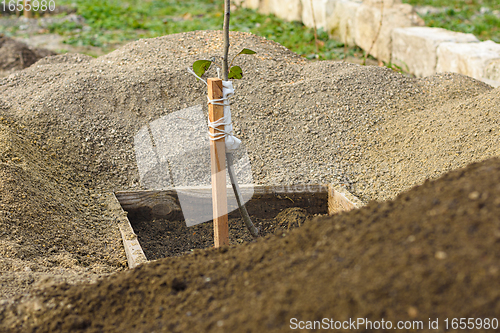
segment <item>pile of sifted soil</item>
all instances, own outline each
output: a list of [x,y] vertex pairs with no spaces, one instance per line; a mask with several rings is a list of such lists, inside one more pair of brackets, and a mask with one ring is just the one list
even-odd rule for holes
[[0,265],[1,272],[0,286],[0,297],[4,298],[50,284],[67,280],[71,282],[94,281],[100,276],[124,267],[123,251],[114,217],[109,216],[104,205],[106,195],[97,195],[82,184],[74,180],[76,173],[52,156],[46,154],[44,150],[35,148],[32,143],[23,136],[24,126],[17,124],[1,124],[0,129]]
[[[141,189],[135,158],[134,136],[143,126],[164,115],[188,106],[206,103],[206,88],[184,69],[196,60],[222,55],[222,33],[215,31],[199,31],[134,42],[97,59],[75,53],[44,58],[26,69],[0,79],[0,169],[2,173],[0,180],[0,298],[46,290],[55,282],[92,282],[104,276],[124,269],[126,261],[115,219],[106,209],[112,190]],[[245,47],[255,50],[257,55],[238,57],[236,63],[244,69],[244,79],[235,83],[236,92],[232,108],[235,132],[245,143],[250,157],[254,180],[261,184],[329,183],[344,186],[364,201],[391,199],[403,191],[455,169],[500,155],[499,90],[465,76],[445,74],[422,79],[407,78],[386,68],[366,67],[338,62],[308,62],[276,43],[245,33],[231,33],[232,54]],[[359,247],[350,257],[344,253],[315,268],[310,256],[321,255],[297,240],[331,224],[311,223],[281,240],[271,238],[237,249],[254,257],[249,261],[232,259],[233,250],[225,254],[209,251],[171,260],[168,264],[154,263],[115,278],[127,279],[148,269],[169,270],[205,255],[222,267],[220,275],[234,269],[235,277],[254,270],[267,255],[279,257],[290,271],[282,271],[279,265],[270,266],[285,277],[282,286],[275,289],[278,302],[293,303],[294,308],[305,302],[296,296],[296,285],[285,286],[286,281],[299,280],[308,288],[347,265],[360,256],[387,253],[376,244],[387,238],[374,232],[364,210],[354,214],[360,227],[344,240],[325,240],[325,251],[342,251],[336,245]],[[364,302],[352,287],[339,288],[339,284],[323,295],[310,294],[331,303],[334,291],[346,297],[330,316],[345,316],[346,311],[362,311]],[[381,279],[359,285],[374,290],[373,294],[362,294],[370,300],[391,294],[390,281],[397,281],[381,263],[358,273],[367,279],[380,269]],[[484,267],[480,274],[470,278],[471,284],[487,282],[497,263],[478,261],[466,267],[456,263],[457,271]],[[450,259],[453,255],[437,246],[448,242],[447,234],[429,232],[421,253],[446,252]],[[222,288],[199,303],[219,310],[211,300],[231,294],[232,284],[223,289],[222,276],[212,275],[209,280]],[[437,282],[436,277],[422,265],[415,273],[425,283]],[[394,255],[407,258],[406,265],[413,265],[414,258],[409,245],[406,252],[397,247]],[[288,239],[296,245],[298,253],[274,251]],[[250,280],[243,292],[263,291],[267,284]],[[0,324],[4,327],[19,320],[8,315],[10,301],[4,301],[2,310],[7,319]],[[109,300],[132,286],[109,286]],[[459,223],[450,225],[446,232],[457,235],[465,228]],[[256,323],[273,327],[281,315],[273,311],[275,318]],[[180,303],[167,311],[186,314],[189,310]],[[491,229],[483,246],[490,246],[493,254],[497,243],[487,242],[496,233]],[[173,293],[179,294],[184,277],[177,275]],[[174,328],[181,330],[191,319],[175,319]],[[469,302],[479,307],[491,296],[478,296],[476,304],[470,295]],[[429,294],[421,295],[425,305],[440,289],[430,289]],[[296,271],[291,268],[293,261],[311,263]],[[76,326],[87,324],[86,317],[72,317]],[[380,207],[394,205],[395,212],[404,201],[381,203]],[[381,303],[372,314],[374,318],[383,311],[386,304]],[[394,316],[409,309],[401,307],[387,312]],[[402,232],[393,235],[403,243],[408,236]],[[347,283],[357,283],[354,275],[348,275]],[[320,311],[312,305],[304,307],[304,311]],[[410,228],[396,224],[387,230]],[[248,306],[261,304],[258,296]],[[365,243],[357,243],[358,237],[365,237]],[[66,311],[76,306],[76,297]],[[425,309],[417,306],[418,312],[427,314]],[[371,240],[378,251],[370,250]],[[324,239],[317,235],[318,247]],[[173,280],[164,284],[168,290]],[[493,193],[488,200],[496,200]]]
[[292,317],[299,321],[328,320],[345,321],[365,318],[371,321],[390,321],[394,328],[398,321],[422,322],[422,332],[430,331],[428,321],[438,319],[440,328],[444,329],[445,319],[462,318],[497,318],[500,311],[500,160],[496,158],[446,174],[436,181],[429,181],[397,197],[394,201],[374,202],[359,210],[307,222],[303,227],[292,231],[287,235],[269,236],[254,243],[219,249],[195,250],[192,255],[163,259],[142,265],[135,269],[103,279],[95,284],[75,286],[61,285],[47,289],[30,299],[14,302],[4,307],[0,315],[2,326],[12,331],[65,332],[79,329],[86,332],[150,332],[157,331],[180,332],[289,332]]

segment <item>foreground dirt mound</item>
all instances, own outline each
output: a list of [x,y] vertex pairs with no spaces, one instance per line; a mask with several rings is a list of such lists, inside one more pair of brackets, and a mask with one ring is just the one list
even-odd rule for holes
[[[134,150],[134,137],[143,126],[165,115],[185,107],[206,103],[206,87],[185,70],[196,60],[222,55],[222,34],[216,30],[179,34],[134,42],[98,59],[76,54],[47,57],[27,68],[0,80],[0,114],[5,147],[2,151],[0,167],[3,177],[0,183],[0,251],[6,255],[0,260],[3,277],[0,298],[31,291],[46,285],[44,274],[58,276],[57,281],[94,281],[100,276],[122,269],[125,262],[115,218],[109,215],[106,204],[112,190],[141,189]],[[264,184],[331,183],[344,186],[364,201],[394,198],[400,192],[424,181],[473,162],[500,155],[498,108],[500,104],[500,90],[461,75],[440,75],[424,79],[407,78],[386,68],[367,67],[337,62],[308,62],[280,45],[247,33],[231,33],[232,55],[245,47],[255,50],[257,55],[239,57],[235,62],[244,69],[244,79],[235,82],[236,92],[232,107],[235,132],[245,142],[250,158],[254,181]]]
[[30,142],[23,138],[25,127],[9,123],[0,118],[5,123],[0,125],[0,265],[2,274],[0,294],[2,298],[25,292],[35,286],[41,287],[45,284],[66,281],[94,281],[102,274],[113,272],[123,266],[123,253],[119,239],[119,233],[115,226],[107,215],[105,207],[99,205],[104,201],[92,193],[80,182],[75,180],[75,171],[66,167],[43,149],[37,150]]
[[429,319],[440,319],[439,327],[444,328],[446,318],[497,318],[500,310],[500,159],[492,159],[448,174],[436,181],[430,181],[401,195],[395,200],[382,203],[372,203],[358,211],[313,221],[287,235],[269,237],[254,243],[221,250],[198,250],[193,255],[159,260],[86,286],[56,286],[32,299],[5,307],[0,316],[3,327],[12,331],[65,332],[76,329],[88,332],[147,332],[158,331],[181,332],[240,332],[289,331],[291,318],[305,321],[329,318],[342,321],[359,318],[377,321],[422,321],[427,332]]

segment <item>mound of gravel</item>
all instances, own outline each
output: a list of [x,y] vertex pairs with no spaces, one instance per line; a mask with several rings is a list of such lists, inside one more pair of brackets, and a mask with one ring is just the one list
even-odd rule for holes
[[[391,198],[401,191],[423,181],[475,161],[498,155],[499,126],[497,120],[498,91],[485,84],[461,75],[447,74],[424,79],[408,78],[386,68],[366,67],[340,62],[308,62],[276,43],[245,33],[232,33],[232,49],[234,53],[245,47],[255,49],[257,56],[240,56],[236,62],[244,69],[245,79],[235,82],[236,92],[233,102],[235,132],[243,139],[249,150],[254,176],[258,183],[273,184],[308,182],[339,182],[365,200]],[[138,41],[97,59],[79,55],[63,55],[44,59],[27,70],[13,75],[3,81],[4,91],[3,114],[23,122],[33,136],[38,136],[37,144],[57,153],[65,162],[90,173],[97,184],[106,184],[116,188],[139,188],[132,138],[142,126],[164,115],[188,106],[206,103],[206,88],[185,70],[196,60],[221,55],[222,35],[218,32],[203,31]],[[54,138],[64,138],[58,143]]]
[[[206,88],[185,70],[194,60],[222,55],[222,33],[215,31],[200,31],[134,42],[98,59],[76,54],[60,55],[43,59],[28,68],[1,79],[0,116],[2,137],[12,145],[2,151],[0,189],[1,220],[0,250],[10,255],[0,258],[1,268],[13,276],[3,282],[0,297],[27,292],[43,284],[42,273],[57,271],[62,280],[78,277],[86,281],[123,269],[126,259],[121,248],[116,223],[105,206],[112,190],[141,189],[133,145],[134,135],[145,125],[162,116],[186,107],[206,103]],[[426,179],[438,177],[447,171],[498,155],[500,150],[498,112],[499,90],[465,76],[446,74],[423,79],[408,78],[386,68],[366,67],[338,62],[309,62],[276,43],[245,33],[231,33],[232,54],[245,47],[256,50],[256,56],[240,56],[235,62],[244,69],[244,79],[235,82],[236,93],[232,107],[235,132],[244,141],[249,152],[254,181],[263,184],[331,183],[344,186],[364,201],[389,199]]]
[[[66,281],[70,282],[95,281],[102,275],[124,268],[124,253],[114,218],[106,210],[105,202],[106,196],[91,191],[75,179],[79,175],[72,169],[67,167],[43,149],[39,149],[23,136],[24,126],[16,124],[2,124],[0,130],[0,260],[1,279],[0,297],[3,298],[27,292],[34,287],[39,288],[55,283]],[[5,123],[5,119],[0,118]]]

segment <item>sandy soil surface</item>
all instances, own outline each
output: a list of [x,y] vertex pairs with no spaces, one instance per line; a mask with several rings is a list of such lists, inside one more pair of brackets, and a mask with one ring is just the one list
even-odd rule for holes
[[46,58],[0,81],[0,173],[0,265],[1,329],[10,331],[65,332],[79,328],[93,331],[286,331],[291,316],[309,320],[356,317],[398,320],[455,317],[491,317],[500,313],[499,278],[499,161],[495,159],[452,173],[395,198],[401,192],[469,164],[500,155],[499,90],[462,75],[444,74],[422,79],[409,78],[385,68],[360,66],[341,62],[308,62],[274,42],[244,33],[232,33],[232,52],[248,46],[258,55],[241,57],[236,62],[244,69],[245,79],[236,82],[232,109],[236,135],[243,139],[249,152],[254,179],[260,184],[333,183],[344,187],[364,201],[390,200],[333,218],[309,223],[285,236],[269,236],[257,242],[222,250],[195,250],[193,255],[163,259],[124,273],[126,261],[115,219],[106,209],[111,190],[140,189],[132,139],[142,125],[184,107],[206,103],[205,87],[185,70],[194,60],[222,55],[222,33],[205,31],[134,42],[98,59],[73,53]]

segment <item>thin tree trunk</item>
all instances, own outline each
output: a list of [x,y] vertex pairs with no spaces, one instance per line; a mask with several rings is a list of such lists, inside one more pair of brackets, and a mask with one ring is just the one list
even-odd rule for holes
[[229,34],[230,12],[230,0],[225,0],[224,6],[225,8],[224,23],[223,27],[224,39],[224,45],[223,68],[222,67],[223,74],[223,80],[226,81],[228,80],[228,74],[229,70],[228,65],[228,56],[230,44],[229,38]]
[[[258,237],[259,230],[253,224],[245,206],[243,202],[241,194],[234,169],[234,158],[232,153],[226,153],[226,158],[228,167],[228,171],[234,192],[238,205],[241,214],[245,224],[253,237]],[[224,6],[225,10],[223,30],[224,38],[224,45],[223,68],[222,67],[223,75],[223,80],[226,81],[228,80],[228,75],[229,71],[228,64],[228,56],[230,44],[229,39],[229,32],[230,10],[230,0],[225,0]]]
[[245,206],[242,202],[242,197],[236,177],[234,169],[234,159],[232,153],[226,153],[226,158],[228,166],[228,171],[239,209],[245,224],[250,233],[254,237],[258,237],[259,231],[253,224]]

